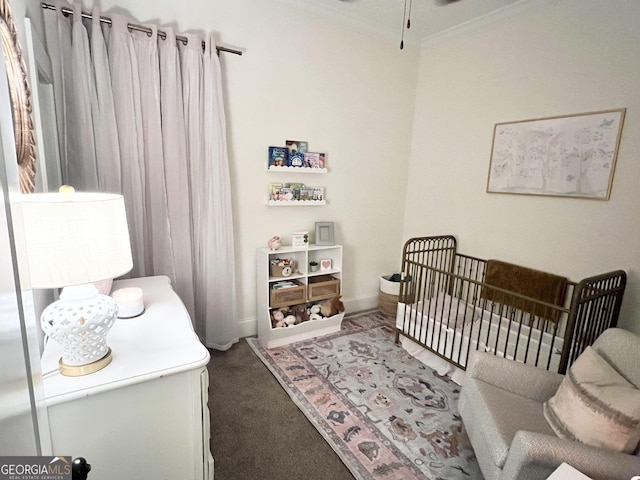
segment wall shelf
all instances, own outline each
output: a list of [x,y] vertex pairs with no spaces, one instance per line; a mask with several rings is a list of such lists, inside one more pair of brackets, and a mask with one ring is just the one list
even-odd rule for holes
[[327,168],[298,167],[290,166],[278,166],[272,165],[267,167],[267,172],[297,173],[314,174],[320,174],[327,173]]
[[267,206],[275,206],[279,207],[292,206],[297,206],[301,207],[308,206],[322,206],[326,205],[326,200],[274,200],[268,199],[265,201]]

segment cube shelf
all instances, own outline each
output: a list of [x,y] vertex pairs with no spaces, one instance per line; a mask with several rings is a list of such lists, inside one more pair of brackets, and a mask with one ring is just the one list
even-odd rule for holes
[[[318,320],[310,320],[287,327],[272,327],[271,311],[282,307],[317,303],[340,295],[342,286],[342,245],[326,246],[310,245],[306,247],[283,247],[275,251],[265,248],[257,249],[257,321],[259,341],[267,348],[273,348],[290,343],[332,333],[340,330],[344,312]],[[293,285],[286,288],[274,288],[284,281],[290,281]],[[310,262],[317,263],[317,270],[311,271]],[[285,269],[277,264],[281,263],[291,267]],[[283,262],[276,262],[276,260],[287,260]]]

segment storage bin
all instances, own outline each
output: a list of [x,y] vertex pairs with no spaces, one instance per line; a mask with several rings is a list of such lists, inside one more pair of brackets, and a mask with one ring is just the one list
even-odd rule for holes
[[[391,275],[379,276],[380,284],[378,308],[386,315],[396,317],[397,305],[399,300],[400,286],[400,282],[390,281]],[[405,285],[406,295],[405,303],[413,303],[413,293],[411,290],[411,284],[410,284],[406,286]]]
[[307,301],[313,301],[326,299],[340,295],[340,280],[330,275],[322,275],[320,276],[310,277],[308,280]]
[[295,261],[291,259],[285,259],[281,262],[277,263],[272,263],[270,266],[270,275],[273,277],[288,277],[295,273]]
[[270,308],[276,308],[298,304],[306,302],[306,285],[300,284],[296,282],[297,286],[280,289],[270,289]]

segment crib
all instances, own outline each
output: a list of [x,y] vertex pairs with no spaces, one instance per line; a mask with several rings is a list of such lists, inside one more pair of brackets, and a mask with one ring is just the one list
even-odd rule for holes
[[410,238],[403,247],[402,270],[396,318],[396,343],[400,342],[407,351],[442,374],[447,374],[460,384],[472,350],[483,350],[500,356],[564,374],[573,361],[607,328],[616,326],[626,283],[626,272],[619,270],[591,277],[576,283],[564,277],[496,260],[486,260],[458,253],[456,237],[450,235]]

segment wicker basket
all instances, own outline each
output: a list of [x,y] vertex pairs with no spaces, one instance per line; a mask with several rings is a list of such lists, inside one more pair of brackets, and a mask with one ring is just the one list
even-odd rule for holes
[[270,289],[270,308],[276,308],[298,304],[306,302],[306,286],[295,282],[299,284],[293,287],[281,289]]
[[394,295],[386,293],[380,291],[379,296],[378,307],[380,311],[386,315],[395,317],[396,316],[398,300],[398,295]]
[[[399,300],[400,282],[393,282],[382,276],[380,276],[380,286],[378,307],[380,311],[386,315],[396,317],[397,305]],[[405,298],[405,303],[413,303],[413,292],[411,292],[410,284],[406,287]]]
[[340,295],[340,280],[330,275],[324,275],[316,277],[310,277],[308,286],[307,297],[307,301],[314,301],[331,298]]

